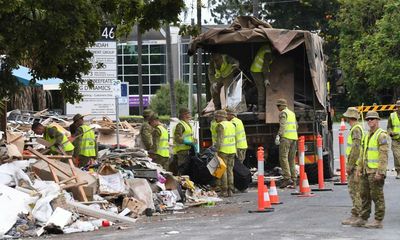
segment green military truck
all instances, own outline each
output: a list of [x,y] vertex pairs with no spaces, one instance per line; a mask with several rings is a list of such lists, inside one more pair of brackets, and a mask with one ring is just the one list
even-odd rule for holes
[[[325,68],[323,51],[322,47],[323,41],[318,35],[307,31],[275,29],[268,24],[252,17],[237,17],[230,27],[224,28],[212,28],[192,40],[188,54],[194,53],[198,48],[203,49],[205,62],[209,61],[209,53],[215,52],[228,55],[240,61],[240,69],[243,74],[242,89],[246,110],[238,113],[238,117],[244,122],[249,147],[245,163],[249,167],[256,166],[256,152],[259,146],[264,146],[266,170],[272,170],[275,166],[279,166],[279,147],[274,144],[274,140],[279,128],[279,111],[275,105],[277,98],[285,98],[288,102],[288,107],[296,113],[298,125],[298,134],[305,137],[305,154],[306,172],[311,183],[316,183],[318,178],[317,163],[317,153],[316,140],[318,135],[322,135],[323,143],[324,177],[329,178],[333,177],[333,147],[332,130],[327,79]],[[269,78],[270,84],[266,89],[266,112],[257,112],[251,105],[257,103],[257,90],[250,74],[250,66],[259,48],[267,42],[271,45],[273,59]],[[211,140],[210,123],[212,119],[212,107],[208,108],[199,113],[199,124],[200,128],[199,137],[200,147],[205,148],[211,146]],[[199,93],[207,96],[207,100],[211,99],[208,91],[204,93]],[[210,89],[207,82],[206,90]]]

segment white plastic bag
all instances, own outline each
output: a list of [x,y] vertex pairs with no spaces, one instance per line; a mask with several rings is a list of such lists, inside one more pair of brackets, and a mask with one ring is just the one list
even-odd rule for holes
[[228,87],[226,91],[226,103],[227,107],[233,108],[235,109],[239,104],[242,100],[242,90],[243,74],[241,71],[233,80],[231,84]]

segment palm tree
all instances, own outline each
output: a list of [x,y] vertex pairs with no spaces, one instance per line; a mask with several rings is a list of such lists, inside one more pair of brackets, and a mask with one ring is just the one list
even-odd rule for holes
[[259,1],[257,0],[253,0],[253,16],[257,18],[259,18]]
[[137,26],[137,41],[138,51],[137,49],[138,55],[138,61],[137,59],[138,67],[138,75],[139,93],[139,115],[143,115],[143,89],[142,70],[142,34],[141,29],[139,23]]
[[171,117],[175,117],[177,116],[176,105],[176,98],[174,88],[175,90],[173,75],[173,60],[172,62],[171,37],[170,28],[169,24],[165,24],[166,44],[166,53],[167,67],[166,71],[167,81],[169,83],[170,91],[171,114]]
[[[202,50],[203,49],[199,48],[197,50],[197,71],[196,75],[197,79],[197,108],[199,116],[200,116],[201,112],[201,96],[202,76]],[[197,0],[197,26],[199,30],[199,33],[201,33],[202,26],[201,19],[202,21],[202,16],[201,12],[202,8],[202,4],[201,0]]]

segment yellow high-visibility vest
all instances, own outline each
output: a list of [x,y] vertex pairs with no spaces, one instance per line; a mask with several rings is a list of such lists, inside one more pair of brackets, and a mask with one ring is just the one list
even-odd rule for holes
[[[361,124],[357,123],[359,124],[354,125],[351,129],[349,134],[347,138],[347,142],[346,153],[347,159],[348,159],[352,146],[353,143],[352,138],[352,133],[355,128],[360,128],[362,134],[361,141],[363,141],[364,137],[364,131],[361,125]],[[363,151],[360,151],[360,155],[357,161],[356,160],[356,165],[358,165],[361,160]]]
[[390,116],[393,128],[393,132],[399,134],[391,138],[394,139],[399,139],[400,137],[400,120],[399,120],[397,112],[394,112],[390,114]]
[[[262,70],[264,62],[264,57],[266,53],[271,54],[271,50],[269,45],[263,45],[257,52],[256,56],[250,68],[251,72],[262,72]],[[268,71],[270,71],[270,69],[269,68],[272,62],[272,60],[271,60],[268,65]]]
[[82,130],[83,134],[81,138],[80,151],[79,155],[81,155],[87,157],[95,157],[96,155],[96,149],[95,136],[94,132],[89,125],[83,125],[79,127],[83,129]]
[[297,128],[297,122],[295,113],[290,110],[287,108],[286,107],[283,111],[287,114],[287,119],[283,135],[282,137],[293,140],[297,140],[298,139]]
[[232,122],[226,120],[219,123],[220,124],[223,126],[224,132],[224,137],[221,145],[219,151],[226,154],[235,154],[236,152],[235,127]]
[[[183,137],[183,139],[186,139],[192,142],[193,142],[193,135],[191,125],[182,120],[179,120],[181,121],[177,124],[182,124],[184,128]],[[176,143],[174,139],[173,146],[173,151],[175,155],[178,151],[188,150],[192,147],[181,143],[183,144]],[[172,133],[175,135],[176,125]]]
[[222,63],[220,69],[217,69],[214,62],[215,70],[215,78],[224,78],[228,76],[228,75],[232,73],[233,69],[233,64],[227,62],[226,57],[225,55],[222,55],[223,62]]
[[217,139],[217,133],[216,129],[218,122],[217,124],[216,120],[212,120],[210,124],[210,129],[212,141],[213,146],[215,143],[216,145]]
[[[63,133],[62,147],[65,152],[73,151],[74,150],[74,146],[73,145]],[[54,138],[50,137],[48,132],[52,127],[46,127],[45,130],[43,138],[51,144],[55,144],[53,143],[57,140]],[[52,153],[57,153],[57,149],[55,146],[51,146],[50,149]],[[59,131],[57,128],[56,131]]]
[[243,123],[239,118],[235,117],[231,119],[231,121],[235,126],[236,145],[236,148],[241,149],[246,149],[248,148],[246,136],[245,129]]
[[157,154],[163,157],[168,157],[170,156],[168,138],[168,131],[162,125],[158,125],[157,127],[161,132],[159,143],[159,145],[156,151],[156,155]]
[[383,132],[385,132],[380,128],[375,131],[375,132],[370,138],[368,142],[369,137],[367,134],[365,142],[369,144],[364,144],[364,156],[366,157],[367,165],[370,169],[375,169],[379,167],[379,160],[378,141],[379,135]]

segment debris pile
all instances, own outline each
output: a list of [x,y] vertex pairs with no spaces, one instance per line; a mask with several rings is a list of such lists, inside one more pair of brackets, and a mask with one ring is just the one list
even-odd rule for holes
[[[116,125],[110,119],[104,118],[99,121],[92,121],[92,125],[98,134],[97,139],[100,144],[97,160],[88,166],[81,168],[77,168],[71,155],[49,155],[42,152],[45,147],[39,139],[30,129],[32,122],[29,117],[36,118],[36,116],[27,116],[23,121],[18,116],[9,121],[9,128],[6,133],[7,138],[0,141],[0,213],[0,238],[11,237],[15,238],[39,236],[43,234],[58,234],[90,231],[116,224],[134,224],[139,217],[170,213],[183,210],[189,207],[221,201],[215,192],[195,185],[188,176],[174,176],[159,165],[153,162],[145,150],[134,147],[135,137],[139,132],[138,128],[126,122],[122,123],[119,127],[122,137],[120,146],[115,147],[115,137]],[[58,117],[48,117],[41,120],[43,124],[54,126],[66,135],[71,136],[67,128],[71,122]]]

